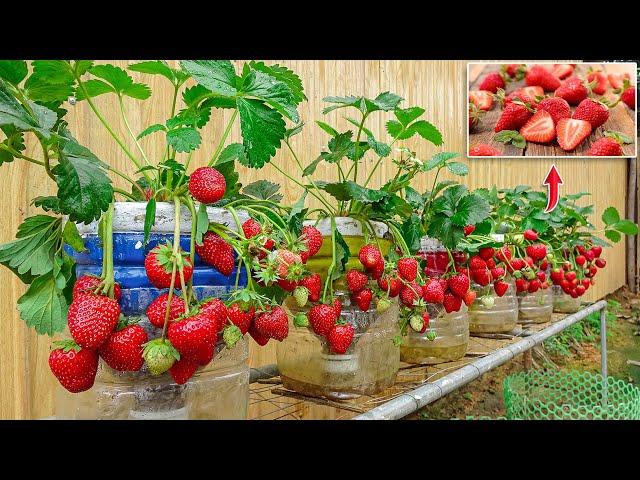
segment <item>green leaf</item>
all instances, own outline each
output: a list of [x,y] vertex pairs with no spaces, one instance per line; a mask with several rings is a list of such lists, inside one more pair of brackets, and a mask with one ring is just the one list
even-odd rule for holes
[[16,236],[16,240],[0,245],[0,263],[8,267],[26,283],[30,282],[32,278],[50,272],[53,267],[53,258],[59,246],[62,236],[60,225],[61,219],[45,215],[36,215],[25,219],[18,229]]
[[140,83],[134,83],[132,77],[123,69],[110,64],[96,65],[88,70],[91,74],[104,80],[111,85],[116,93],[134,98],[143,100],[149,98],[151,91],[147,85]]
[[604,210],[604,211],[602,215],[602,220],[605,224],[606,225],[611,225],[619,221],[620,221],[620,216],[616,208],[614,207],[609,207]]
[[450,249],[456,248],[457,245],[464,235],[463,228],[454,224],[447,216],[436,216],[430,223],[428,229],[428,235],[434,238],[438,238],[442,242],[444,246]]
[[24,86],[27,91],[27,95],[31,100],[45,102],[66,100],[73,92],[75,82],[75,78],[69,64],[65,61],[61,60],[34,60],[32,63],[33,72],[26,81]]
[[76,92],[76,100],[81,101],[90,98],[96,97],[103,94],[108,93],[114,93],[115,89],[104,81],[96,79],[91,79],[83,83],[83,88],[79,88]]
[[289,228],[296,236],[300,236],[303,226],[304,218],[308,209],[304,208],[305,203],[307,194],[307,191],[305,190],[300,198],[293,206],[287,217],[286,221]]
[[168,131],[166,134],[168,144],[177,152],[190,152],[197,149],[201,142],[201,137],[199,132],[195,128],[189,127],[181,127]]
[[621,234],[615,230],[611,229],[606,229],[605,232],[605,237],[615,243],[619,242],[621,239]]
[[240,125],[247,158],[239,161],[244,165],[253,168],[261,168],[275,153],[285,135],[285,123],[278,111],[271,109],[262,101],[253,99],[237,98],[237,105],[240,118]]
[[237,160],[244,159],[245,157],[244,145],[238,143],[234,143],[228,145],[223,149],[218,158],[216,162],[216,167],[221,164],[232,161]]
[[417,252],[420,248],[420,243],[421,239],[425,234],[422,227],[422,222],[420,217],[414,213],[405,219],[401,226],[400,231],[411,252]]
[[204,234],[208,231],[209,227],[209,219],[206,205],[201,203],[198,208],[196,220],[196,224],[195,239],[196,244],[201,245],[202,243]]
[[37,122],[17,100],[13,96],[9,91],[3,81],[0,81],[0,126],[11,125],[20,130],[35,130],[40,127]]
[[515,147],[520,148],[526,148],[526,141],[518,131],[512,130],[502,130],[494,135],[493,140],[506,144],[512,143]]
[[379,157],[383,158],[388,156],[391,152],[391,147],[385,143],[377,141],[373,136],[368,136],[367,141],[368,144],[371,148]]
[[359,108],[363,97],[348,96],[349,97],[340,97],[331,96],[323,98],[324,102],[332,103],[336,104],[323,109],[322,113],[326,114],[338,108],[342,108],[352,106]]
[[638,232],[638,225],[631,221],[632,220],[624,219],[610,226],[619,232],[626,235],[636,235]]
[[419,120],[410,125],[409,129],[416,132],[424,139],[429,141],[435,145],[438,146],[442,145],[443,142],[441,133],[435,126],[425,120]]
[[65,243],[71,247],[77,252],[82,252],[86,250],[83,239],[80,235],[75,222],[67,221],[63,229],[63,239]]
[[245,78],[243,76],[242,93],[247,96],[255,97],[265,102],[283,115],[295,122],[299,122],[299,117],[296,108],[296,102],[294,101],[292,92],[286,84],[276,80],[272,77],[259,71],[249,71]]
[[14,85],[17,85],[27,76],[28,70],[26,62],[23,60],[0,60],[0,78],[2,78]]
[[319,156],[312,162],[303,170],[302,175],[304,177],[312,175],[315,172],[318,165],[323,159],[323,157]]
[[278,193],[280,188],[278,184],[273,183],[266,180],[260,180],[245,186],[243,190],[244,194],[259,200],[269,200],[277,203],[281,201],[283,197]]
[[304,122],[302,122],[292,128],[290,128],[286,129],[285,134],[285,138],[287,141],[292,137],[300,133],[301,133],[302,129],[304,125]]
[[228,60],[182,60],[180,63],[182,68],[188,72],[197,82],[215,94],[223,96],[233,96],[237,95],[235,70],[232,63]]
[[[214,167],[224,176],[226,185],[225,193],[223,198],[224,199],[217,203],[223,204],[225,199],[232,199],[237,197],[242,185],[239,181],[239,174],[236,172],[235,167],[234,159],[222,159],[222,154]],[[240,155],[240,152],[238,158],[244,158],[244,149]],[[240,144],[234,144],[237,145],[243,146]]]
[[403,126],[407,126],[413,121],[420,117],[425,111],[425,109],[415,106],[417,107],[410,107],[406,109],[401,109],[397,108],[394,110],[394,114],[398,120]]
[[609,137],[614,139],[618,142],[622,144],[629,144],[633,143],[633,138],[621,132],[615,131],[605,131],[604,134],[605,137]]
[[249,64],[252,69],[260,71],[287,85],[291,92],[296,104],[308,99],[307,98],[304,93],[301,79],[294,72],[283,66],[276,64],[268,66],[261,62],[251,61]]
[[417,210],[421,209],[424,205],[424,200],[421,194],[410,186],[406,186],[405,189],[405,199],[413,208]]
[[143,73],[155,75],[161,75],[163,76],[173,83],[176,79],[175,75],[172,69],[165,63],[162,61],[157,60],[153,61],[145,61],[129,65],[128,68],[129,70],[138,72]]
[[26,322],[28,326],[34,328],[37,333],[51,336],[56,333],[63,331],[66,325],[66,315],[68,307],[62,290],[57,287],[55,279],[52,272],[46,274],[35,278],[25,293],[20,298],[17,303],[17,307],[20,312],[20,317]]
[[429,171],[435,168],[443,167],[449,160],[461,156],[457,153],[451,152],[439,152],[432,157],[423,167],[423,171]]
[[198,84],[186,89],[183,92],[182,97],[185,104],[189,107],[199,104],[203,100],[209,95],[211,95],[211,91],[202,85]]
[[351,141],[352,131],[347,131],[331,138],[328,144],[329,152],[321,152],[320,157],[330,163],[336,163],[349,154],[350,150],[354,148],[354,142]]
[[328,183],[321,186],[318,184],[320,187],[339,201],[344,201],[355,200],[364,203],[372,203],[377,202],[388,195],[388,193],[380,190],[369,189],[361,186],[351,181],[344,181],[339,183]]
[[71,221],[88,223],[99,218],[102,212],[106,211],[113,199],[113,189],[111,181],[105,172],[106,166],[86,148],[72,141],[67,141],[59,154],[59,163],[53,169],[58,187],[58,196],[62,212],[68,215]]
[[328,124],[322,121],[316,119],[316,123],[320,128],[333,137],[339,136],[339,132],[332,127]]
[[334,231],[336,244],[336,257],[338,260],[338,264],[332,273],[332,279],[334,280],[338,278],[345,272],[345,268],[348,261],[351,255],[349,247],[344,238],[336,228]]
[[62,212],[60,208],[60,203],[58,198],[54,196],[39,196],[33,199],[32,204],[37,207],[41,208],[45,211],[49,212],[50,211],[60,214]]
[[459,162],[451,162],[446,164],[446,166],[450,172],[456,175],[463,176],[467,175],[469,172],[468,167],[466,164]]
[[155,132],[161,131],[165,131],[167,130],[165,126],[161,124],[153,124],[141,132],[137,137],[138,140],[146,136]]
[[[403,100],[403,98],[388,91],[380,94],[371,102],[378,109],[385,111],[390,111],[396,109],[398,104]],[[369,108],[370,112],[375,110]]]
[[77,75],[80,76],[84,74],[93,66],[94,62],[93,60],[76,60],[74,61],[73,62],[73,68]]
[[455,214],[451,217],[451,221],[458,226],[473,225],[486,219],[492,210],[488,202],[481,196],[475,193],[471,193],[461,198],[457,205]]
[[157,203],[155,197],[153,197],[148,200],[145,210],[144,230],[144,236],[143,243],[145,247],[147,245],[152,227],[155,225],[156,217],[156,211]]

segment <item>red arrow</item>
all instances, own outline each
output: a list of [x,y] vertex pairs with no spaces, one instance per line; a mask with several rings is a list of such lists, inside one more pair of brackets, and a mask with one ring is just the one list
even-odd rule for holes
[[542,184],[548,186],[548,202],[546,207],[545,212],[549,212],[555,209],[558,203],[559,197],[559,185],[563,184],[563,181],[559,173],[555,164],[552,164],[546,177]]

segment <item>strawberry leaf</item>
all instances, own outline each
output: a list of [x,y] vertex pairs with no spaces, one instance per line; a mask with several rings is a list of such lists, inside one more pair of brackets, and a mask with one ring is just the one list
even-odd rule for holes
[[163,61],[156,60],[154,61],[145,61],[129,65],[128,68],[129,70],[153,75],[159,75],[163,76],[173,83],[175,83],[177,79],[173,69],[172,69]]
[[31,100],[43,102],[58,101],[63,101],[73,94],[75,79],[74,75],[68,62],[61,60],[35,60],[31,63],[33,68],[33,72],[26,81],[24,86],[27,91],[27,95]]
[[181,153],[194,151],[200,146],[201,140],[200,133],[195,128],[189,127],[180,127],[167,131],[166,135],[167,143],[177,152],[181,152]]
[[66,325],[66,315],[68,307],[63,291],[57,287],[53,272],[50,272],[46,274],[35,278],[25,293],[20,298],[17,303],[17,307],[20,313],[20,317],[26,322],[28,326],[34,328],[38,334],[46,334],[50,336],[56,333],[63,331]]
[[512,130],[502,130],[494,135],[493,140],[503,143],[506,145],[510,143],[519,148],[526,148],[526,141],[518,131]]
[[281,201],[283,197],[278,192],[281,187],[277,184],[264,180],[260,180],[245,186],[243,190],[244,194],[259,200],[269,200],[277,203]]
[[410,251],[414,252],[420,250],[420,242],[425,233],[422,226],[422,222],[420,217],[414,213],[405,219],[400,228],[400,231]]
[[28,74],[28,70],[26,62],[23,60],[0,60],[0,78],[2,78],[14,85],[18,85]]
[[144,232],[143,246],[146,246],[148,242],[151,230],[155,223],[156,217],[156,209],[157,205],[155,197],[151,197],[148,202],[145,209]]
[[246,75],[242,77],[242,91],[244,95],[256,98],[262,100],[268,104],[273,108],[293,121],[297,123],[299,118],[296,108],[297,103],[294,100],[294,96],[287,84],[276,80],[272,77],[259,71],[248,71]]
[[234,96],[237,94],[235,70],[232,63],[228,60],[182,60],[180,63],[182,68],[186,71],[201,85],[214,94],[222,96]]
[[417,107],[410,107],[406,109],[401,109],[397,108],[394,110],[394,114],[400,123],[405,127],[418,118],[425,112],[425,109],[415,106]]
[[325,122],[318,120],[316,120],[316,124],[324,131],[333,137],[339,136],[339,132]]
[[603,212],[602,217],[602,221],[608,226],[620,221],[620,216],[616,208],[614,207],[609,207]]
[[345,240],[340,232],[336,229],[334,231],[335,235],[336,247],[336,256],[338,263],[332,271],[331,274],[331,279],[334,280],[340,278],[346,269],[346,265],[351,255],[349,247]]
[[244,165],[253,168],[262,168],[276,152],[285,136],[285,123],[279,112],[270,108],[262,101],[254,99],[237,98],[237,106],[240,117],[240,125],[247,158],[239,161]]
[[468,166],[466,164],[459,162],[450,162],[446,164],[447,169],[452,173],[456,175],[462,176],[466,176],[469,172]]
[[318,187],[326,191],[339,201],[344,201],[355,200],[364,203],[372,203],[380,201],[384,197],[388,196],[387,192],[380,190],[369,189],[361,186],[351,181],[344,181],[339,183],[317,183]]
[[37,207],[41,208],[48,213],[49,211],[60,214],[61,212],[59,200],[57,197],[51,196],[42,197],[44,196],[39,196],[33,199],[32,204]]
[[291,92],[294,100],[296,104],[308,99],[304,94],[302,82],[300,78],[294,72],[283,66],[276,64],[268,66],[262,62],[250,61],[249,66],[253,69],[262,72],[281,82],[285,83]]
[[105,82],[101,80],[95,79],[91,79],[83,83],[83,88],[78,89],[76,93],[76,100],[81,101],[90,98],[96,97],[103,94],[108,93],[113,93],[115,92],[114,88]]
[[[110,85],[117,94],[122,95],[129,96],[137,99],[144,100],[150,97],[151,91],[147,85],[140,83],[134,83],[132,77],[123,69],[110,64],[92,66],[89,70],[91,74],[103,80]],[[104,86],[100,88],[104,89]]]
[[80,235],[75,222],[67,221],[63,229],[63,239],[65,243],[71,247],[77,252],[82,252],[86,250],[83,239]]
[[141,132],[137,137],[138,140],[142,138],[155,132],[161,131],[165,131],[167,130],[165,126],[161,124],[153,124]]
[[195,240],[196,244],[201,245],[203,241],[204,234],[208,231],[209,227],[209,219],[207,211],[207,208],[205,204],[200,203],[197,213],[196,223]]
[[62,236],[60,218],[44,215],[36,215],[25,219],[18,229],[16,236],[16,240],[0,245],[0,262],[14,272],[25,283],[30,283],[34,277],[48,273],[53,270],[53,259],[59,247]]

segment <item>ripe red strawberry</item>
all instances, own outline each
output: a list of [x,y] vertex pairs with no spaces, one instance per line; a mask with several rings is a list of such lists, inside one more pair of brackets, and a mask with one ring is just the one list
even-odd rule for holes
[[554,268],[550,273],[550,277],[554,284],[559,284],[564,278],[564,274],[562,269],[558,268]]
[[362,264],[367,270],[371,270],[377,267],[380,263],[384,261],[381,253],[377,246],[371,244],[367,244],[362,247],[359,252],[359,259]]
[[578,105],[572,116],[573,119],[584,120],[590,123],[593,130],[604,124],[608,119],[610,115],[609,108],[602,103],[590,98],[587,98]]
[[198,368],[198,364],[190,359],[184,358],[180,358],[169,370],[169,372],[174,381],[179,385],[183,385],[189,381]]
[[531,241],[535,241],[538,239],[538,235],[536,231],[532,229],[529,229],[525,231],[524,230],[523,235],[525,239]]
[[486,261],[486,267],[490,269],[491,270],[495,268],[496,268],[496,263],[494,259],[492,258],[491,258]]
[[[163,293],[151,302],[146,310],[146,314],[151,324],[158,328],[163,328],[165,319],[168,296],[168,293]],[[174,295],[172,297],[169,315],[169,321],[173,321],[185,313],[185,302],[181,297]]]
[[397,264],[397,268],[399,276],[403,279],[410,282],[414,281],[417,277],[418,269],[418,264],[415,258],[410,257],[406,257],[398,260]]
[[235,263],[233,248],[227,242],[214,232],[207,231],[204,236],[201,244],[195,244],[196,253],[199,255],[203,262],[213,267],[223,275],[229,277],[233,271]]
[[506,72],[511,78],[522,79],[526,73],[527,69],[526,65],[522,64],[508,64],[505,69]]
[[587,260],[585,256],[581,255],[579,255],[575,257],[575,262],[580,266],[584,266]]
[[[596,263],[596,265],[591,265],[589,268],[589,273],[592,277],[596,275],[598,267],[598,264],[602,265],[598,268],[604,268],[606,265],[606,261],[603,259],[599,259],[599,262]],[[592,282],[593,285],[593,279],[591,282]]]
[[636,106],[635,107],[636,101],[636,86],[630,86],[624,90],[619,99],[624,102],[631,109],[635,110]]
[[536,86],[530,86],[515,90],[505,98],[505,104],[518,100],[529,104],[534,105],[538,103],[538,97],[544,96],[544,91],[542,87]]
[[76,343],[82,347],[95,350],[107,339],[117,324],[120,314],[120,308],[118,302],[108,297],[90,294],[84,294],[77,297],[70,305],[67,314],[68,324],[69,330]]
[[203,302],[199,307],[199,312],[216,325],[217,332],[221,332],[226,325],[229,314],[226,306],[219,298],[212,298]]
[[508,246],[505,245],[499,249],[495,252],[495,255],[498,260],[502,262],[506,262],[512,258],[512,254]]
[[505,294],[509,287],[508,283],[504,281],[496,281],[494,284],[494,290],[498,297],[502,297]]
[[368,276],[357,270],[353,269],[348,271],[345,277],[347,284],[348,290],[352,293],[356,293],[360,291],[366,287],[369,281]]
[[573,282],[577,277],[577,275],[575,271],[568,271],[565,275],[565,279],[570,282]]
[[493,280],[497,280],[505,276],[505,269],[501,267],[498,267],[491,269],[491,275]]
[[388,293],[388,296],[391,298],[398,296],[403,285],[400,279],[396,277],[388,276],[378,278],[377,282],[380,289]]
[[630,80],[629,73],[626,72],[622,74],[618,73],[614,73],[607,75],[607,79],[613,90],[623,89],[624,80]]
[[462,298],[455,295],[450,291],[446,291],[444,295],[443,305],[447,313],[455,312],[459,311],[462,305]]
[[552,73],[559,79],[563,79],[569,76],[573,73],[574,69],[573,65],[569,64],[555,64],[552,69]]
[[527,291],[530,293],[534,293],[539,290],[541,286],[541,282],[537,279],[534,279],[529,282],[529,285]]
[[589,287],[591,283],[589,279],[587,278],[583,278],[581,281],[582,286],[587,290]]
[[258,332],[255,328],[255,322],[251,326],[248,332],[257,344],[261,346],[265,346],[268,342],[270,340],[269,337],[267,337]]
[[364,289],[354,294],[353,299],[361,310],[366,313],[369,309],[373,295],[371,289]]
[[336,318],[337,319],[340,317],[342,309],[342,304],[340,300],[338,299],[334,299],[333,306]]
[[442,303],[444,299],[445,290],[442,286],[440,282],[436,280],[429,280],[426,284],[422,286],[422,297],[426,302],[435,304]]
[[327,340],[330,348],[334,353],[341,354],[345,354],[349,348],[354,338],[354,327],[350,324],[344,324],[346,325],[339,324],[332,327],[327,336]]
[[173,322],[169,324],[167,337],[171,343],[180,354],[182,358],[187,358],[195,361],[195,356],[204,348],[213,346],[216,342],[218,333],[218,327],[214,321],[206,314],[201,311],[198,313]]
[[475,230],[475,225],[466,225],[463,229],[465,237],[466,236],[471,235]]
[[483,90],[488,91],[492,93],[496,93],[498,88],[505,89],[505,83],[503,77],[497,72],[491,72],[482,81],[479,86],[479,90]]
[[606,92],[608,84],[607,77],[601,70],[589,72],[586,79],[589,84],[594,83],[596,84],[592,88],[592,92],[598,95],[602,95]]
[[196,371],[198,367],[197,363],[189,359],[185,358],[181,358],[180,360],[176,361],[173,365],[169,370],[169,372],[173,379],[176,384],[180,385],[184,384],[193,376]]
[[289,329],[289,321],[286,312],[281,307],[277,306],[270,311],[262,313],[255,319],[254,323],[256,331],[266,337],[281,341],[285,339],[288,335]]
[[585,292],[586,290],[584,286],[583,285],[579,285],[575,287],[575,291],[577,295],[578,296],[582,296]]
[[476,105],[480,110],[487,111],[491,109],[493,104],[493,96],[491,92],[483,90],[479,90],[475,91],[469,91],[469,101]]
[[549,265],[548,261],[546,259],[542,261],[539,266],[540,270],[545,271],[546,271]]
[[373,269],[369,270],[369,273],[372,279],[377,280],[381,278],[384,273],[385,265],[384,260],[381,260]]
[[81,347],[70,340],[56,342],[52,345],[55,347],[50,353],[48,361],[51,371],[65,389],[72,393],[78,393],[90,389],[94,383],[98,365],[98,356],[95,351]]
[[239,328],[243,335],[247,333],[250,327],[255,315],[255,308],[251,306],[248,308],[242,308],[238,302],[233,303],[227,308],[228,316],[232,323]]
[[546,273],[542,271],[538,271],[537,273],[536,271],[536,277],[541,281],[539,282],[544,282],[546,279]]
[[302,230],[302,238],[307,247],[307,250],[300,253],[301,258],[304,264],[311,257],[317,254],[321,247],[323,243],[323,238],[321,232],[316,228],[312,226],[304,226]]
[[477,296],[477,293],[473,290],[469,290],[465,295],[463,299],[465,305],[470,306],[473,304]]
[[595,258],[599,258],[602,252],[602,246],[598,245],[596,245],[590,248],[593,253]]
[[601,258],[599,258],[595,260],[595,263],[596,267],[600,268],[604,268],[606,265],[606,260]]
[[594,253],[590,250],[586,250],[584,254],[584,255],[589,262],[592,262],[595,258],[595,257]]
[[338,315],[334,306],[323,304],[319,304],[310,308],[308,314],[309,322],[315,334],[325,337],[334,326],[339,315]]
[[482,286],[488,285],[491,281],[491,276],[489,271],[485,268],[486,269],[472,270],[471,275],[474,281],[478,284]]
[[529,286],[529,282],[525,279],[523,278],[519,278],[515,280],[516,288],[517,293],[523,292],[527,290]]
[[143,346],[148,340],[147,334],[141,326],[137,325],[128,325],[121,329],[113,332],[99,348],[99,354],[107,364],[113,369],[119,371],[139,371],[144,362],[142,354]]
[[469,258],[469,266],[470,270],[477,270],[486,269],[487,265],[486,261],[479,256],[475,255]]
[[262,229],[261,225],[253,218],[249,218],[249,219],[245,221],[242,225],[242,229],[244,234],[247,239],[254,237],[261,233]]
[[309,295],[308,300],[312,302],[319,302],[320,298],[322,284],[320,275],[316,273],[313,273],[305,277],[298,283],[309,291]]
[[469,289],[470,285],[470,281],[468,276],[464,274],[458,274],[448,279],[448,287],[451,292],[460,298],[463,298]]
[[574,149],[583,142],[586,137],[588,137],[592,130],[591,124],[587,121],[575,119],[561,119],[556,126],[557,140],[561,148],[566,151],[570,151]]
[[524,261],[529,267],[533,267],[534,263],[534,259],[530,256],[526,256],[524,259]]
[[577,105],[588,96],[588,91],[583,82],[583,81],[576,77],[570,77],[561,84],[555,91],[554,95],[564,99],[571,105]]
[[538,243],[540,244],[536,244],[530,245],[526,247],[526,251],[527,255],[531,257],[535,261],[544,259],[546,256],[546,245]]
[[[171,284],[173,250],[169,244],[155,246],[145,257],[145,268],[146,274],[151,284],[157,288],[169,288]],[[182,256],[184,281],[188,282],[192,275],[193,269],[189,258],[185,253],[180,250],[178,254]],[[181,282],[179,270],[176,270],[175,287],[180,288]]]
[[546,143],[550,142],[554,139],[556,134],[554,122],[552,116],[544,110],[539,110],[521,127],[520,134],[528,141],[536,143]]
[[519,130],[532,116],[530,109],[520,102],[511,102],[506,105],[494,129],[495,132],[499,132],[503,130]]
[[571,118],[571,110],[570,106],[567,101],[563,98],[557,97],[551,97],[543,100],[539,103],[537,107],[538,111],[543,110],[549,113],[553,120],[554,124],[558,123],[560,119],[565,118]]
[[496,148],[489,145],[483,144],[477,144],[469,149],[469,156],[497,156],[502,155],[502,151]]
[[478,255],[483,259],[486,261],[493,257],[495,254],[495,250],[491,247],[480,248]]
[[217,202],[223,198],[226,190],[226,184],[225,177],[218,171],[214,168],[210,167],[200,167],[193,172],[189,179],[189,190],[192,196],[201,203],[209,204]]
[[525,83],[529,86],[540,86],[546,91],[555,91],[560,85],[560,81],[553,73],[543,66],[539,65],[533,65],[528,71],[525,77]]
[[405,306],[409,307],[413,307],[415,302],[422,296],[422,287],[415,282],[410,282],[404,285],[403,286],[400,292],[400,299]]
[[[101,282],[101,278],[96,276],[86,274],[88,275],[83,275],[77,279],[73,287],[72,293],[72,297],[75,299],[79,294],[86,293],[95,293],[95,290]],[[121,297],[121,289],[119,283],[114,283],[114,296],[115,300],[119,301]]]

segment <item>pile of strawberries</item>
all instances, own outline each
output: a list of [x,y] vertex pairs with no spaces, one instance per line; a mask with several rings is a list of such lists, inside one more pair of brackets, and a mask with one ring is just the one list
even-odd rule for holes
[[[491,247],[480,248],[478,254],[474,255],[469,258],[469,269],[472,280],[481,287],[485,287],[493,283],[493,290],[498,297],[503,297],[509,288],[509,284],[506,280],[507,266],[512,258],[512,254],[510,250],[506,245],[496,250]],[[481,298],[483,305],[490,308],[494,303],[494,298],[490,295],[483,295]]]
[[[508,142],[515,138],[546,145],[555,140],[564,151],[571,151],[578,147],[591,133],[606,123],[610,115],[610,109],[621,102],[635,111],[636,87],[630,84],[629,74],[605,74],[599,70],[590,70],[584,80],[574,75],[574,64],[537,65],[527,67],[527,65],[507,65],[501,72],[492,72],[483,79],[478,90],[469,92],[469,130],[477,126],[483,113],[491,109],[496,99],[504,109],[494,128],[495,132],[509,131],[514,133],[495,140]],[[617,132],[605,132],[604,136],[592,144],[587,154],[591,156],[623,156],[622,144],[630,142],[625,136]],[[479,144],[470,148],[469,156],[494,156],[503,154],[499,149],[485,144]],[[505,96],[506,82],[523,78],[527,86],[516,90]],[[594,98],[594,95],[604,95],[610,88],[617,97],[614,101]],[[553,95],[545,96],[545,92],[552,92]],[[573,113],[570,106],[575,106]]]
[[561,287],[564,292],[573,298],[577,298],[583,295],[587,291],[589,287],[595,284],[594,277],[598,270],[606,266],[606,260],[601,257],[602,251],[602,247],[598,245],[578,245],[572,251],[568,249],[563,250],[564,261],[561,266],[551,269],[550,276],[552,283]]

